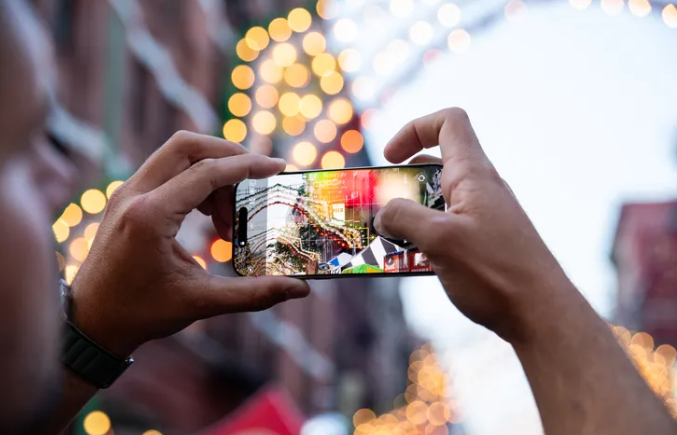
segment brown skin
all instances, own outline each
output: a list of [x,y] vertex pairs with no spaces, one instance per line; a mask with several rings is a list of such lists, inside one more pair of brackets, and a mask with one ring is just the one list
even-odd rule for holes
[[[381,233],[414,241],[429,257],[452,302],[471,319],[490,328],[513,344],[529,378],[548,434],[674,434],[677,428],[666,411],[640,378],[604,324],[566,278],[512,194],[483,153],[464,112],[453,108],[410,123],[388,145],[385,156],[394,162],[401,162],[424,148],[440,145],[442,150],[444,195],[450,207],[447,213],[433,211],[408,201],[393,201],[379,215],[375,223]],[[290,297],[305,297],[309,288],[302,282],[284,278],[229,279],[210,276],[196,264],[174,239],[186,213],[196,207],[212,216],[220,235],[229,238],[229,186],[245,177],[267,177],[283,170],[284,162],[248,154],[240,145],[208,137],[180,132],[161,148],[114,196],[89,257],[74,284],[76,325],[111,351],[124,357],[146,341],[176,332],[198,319],[234,311],[262,309]],[[71,181],[67,165],[48,148],[42,132],[49,84],[41,79],[51,67],[40,63],[50,59],[38,24],[19,1],[0,0],[0,255],[0,273],[4,282],[0,294],[0,392],[0,433],[32,433],[26,424],[38,422],[44,401],[62,370],[64,391],[54,415],[42,433],[53,434],[62,429],[97,390],[57,365],[58,321],[52,235],[49,230],[56,204],[63,202]]]
[[546,433],[550,435],[600,435],[677,434],[677,424],[639,375],[607,327],[572,284],[545,245],[511,191],[483,152],[466,113],[460,109],[447,109],[410,122],[386,146],[385,155],[392,163],[400,163],[423,149],[439,146],[443,159],[426,156],[415,157],[414,162],[435,162],[444,164],[442,180],[443,193],[448,206],[447,212],[431,210],[409,200],[395,200],[382,209],[374,222],[380,234],[412,241],[427,255],[447,294],[456,307],[472,320],[492,330],[513,345],[526,373],[538,406]]

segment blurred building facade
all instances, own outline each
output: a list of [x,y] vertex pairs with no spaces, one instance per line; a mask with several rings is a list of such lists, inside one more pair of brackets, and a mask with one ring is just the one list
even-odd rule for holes
[[631,330],[646,332],[653,337],[657,345],[662,344],[677,346],[677,261],[677,201],[658,203],[626,203],[622,208],[612,252],[612,258],[617,269],[619,287],[615,322]]
[[[225,417],[262,386],[272,383],[281,384],[306,415],[338,410],[349,416],[362,406],[384,411],[392,408],[393,399],[405,390],[410,352],[421,343],[407,328],[395,279],[368,280],[350,279],[314,283],[312,296],[302,301],[293,301],[262,313],[229,315],[200,322],[179,335],[148,344],[135,355],[137,362],[113,388],[102,393],[94,406],[103,408],[111,417],[116,434],[139,433],[154,427],[166,434],[193,433]],[[220,132],[227,82],[234,64],[234,46],[249,26],[286,13],[294,6],[307,6],[303,1],[137,0],[33,0],[54,39],[60,82],[59,99],[67,112],[103,138],[102,150],[79,162],[83,172],[83,189],[97,182],[100,187],[114,179],[126,177],[175,131],[182,129],[207,133]],[[190,217],[185,239],[193,251],[208,251],[209,241],[215,238],[209,225],[198,217]],[[350,156],[349,165],[369,165],[365,152]],[[209,266],[214,273],[232,274],[229,263]],[[76,421],[72,433],[81,431]]]

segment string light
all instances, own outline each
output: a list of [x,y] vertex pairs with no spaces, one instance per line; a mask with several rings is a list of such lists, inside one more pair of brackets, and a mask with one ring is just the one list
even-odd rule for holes
[[617,15],[623,12],[625,5],[624,0],[601,0],[601,7],[604,12],[611,16]]
[[65,267],[64,276],[66,281],[69,285],[72,284],[72,283],[76,276],[79,269],[79,267],[75,265],[69,265]]
[[348,72],[354,72],[360,69],[361,65],[361,56],[359,52],[355,49],[345,49],[339,54],[338,61],[340,66],[343,71]]
[[74,227],[78,225],[82,221],[83,215],[82,209],[76,204],[72,203],[67,206],[62,215],[59,219],[64,222],[70,227]]
[[336,60],[331,54],[327,53],[321,53],[313,59],[311,66],[314,73],[319,76],[324,76],[329,74],[336,69]]
[[433,35],[433,29],[429,22],[423,21],[418,21],[413,24],[409,30],[409,36],[412,41],[417,45],[422,46],[429,44],[432,39]]
[[358,152],[362,149],[364,144],[364,140],[362,135],[359,131],[355,130],[349,130],[342,134],[341,141],[341,146],[343,150],[349,153],[353,154]]
[[275,117],[272,113],[268,111],[263,110],[258,112],[253,116],[252,121],[252,126],[255,131],[260,134],[266,135],[272,133],[275,129],[277,122]]
[[652,7],[648,0],[629,0],[628,4],[630,12],[634,15],[640,18],[645,17],[651,13]]
[[223,135],[225,139],[234,142],[242,142],[246,138],[247,132],[247,128],[244,122],[238,119],[231,119],[224,124],[223,131]]
[[85,431],[88,435],[106,435],[110,431],[111,427],[111,423],[109,417],[104,413],[100,411],[93,411],[86,416],[83,422],[83,427]]
[[265,49],[269,44],[270,40],[268,33],[264,28],[257,26],[251,28],[246,32],[245,37],[246,42],[249,47],[253,50],[257,51],[261,51]]
[[258,105],[264,108],[268,109],[274,107],[278,103],[279,95],[277,89],[273,85],[264,84],[257,89],[255,94],[255,98]]
[[242,39],[237,43],[236,48],[236,53],[238,57],[242,60],[246,62],[250,62],[256,59],[259,55],[259,51],[252,49],[247,43],[246,39]]
[[235,116],[239,117],[243,117],[247,115],[251,111],[252,105],[251,100],[246,94],[242,93],[235,93],[229,98],[228,105],[229,111]]
[[276,18],[269,23],[268,31],[271,39],[277,42],[283,42],[288,40],[291,36],[292,30],[286,18]]
[[84,262],[89,252],[89,246],[88,241],[84,238],[75,238],[71,243],[69,248],[69,252],[72,257],[79,262]]
[[297,136],[303,133],[306,125],[305,118],[300,115],[296,115],[298,116],[284,117],[282,123],[283,130],[288,134],[292,136]]
[[111,198],[113,194],[118,188],[124,184],[124,182],[119,180],[118,181],[114,181],[109,184],[106,189],[106,196],[109,200]]
[[334,100],[329,106],[328,109],[328,115],[331,120],[340,125],[345,124],[351,120],[353,116],[353,110],[352,106],[348,100],[344,98]]
[[300,113],[304,115],[308,119],[313,119],[319,116],[322,111],[323,104],[321,99],[316,95],[312,94],[308,94],[301,98],[300,105]]
[[297,57],[297,49],[291,44],[286,42],[275,45],[277,46],[273,49],[272,56],[273,60],[278,66],[283,67],[287,67],[291,65],[296,61]]
[[317,150],[315,146],[309,142],[304,141],[299,143],[295,145],[292,151],[292,156],[298,165],[302,167],[306,167],[310,165],[314,162],[317,157]]
[[461,17],[461,10],[456,4],[452,3],[448,3],[441,6],[438,11],[437,16],[439,22],[444,26],[449,28],[454,27],[460,23]]
[[321,77],[320,84],[321,89],[328,95],[336,95],[342,90],[344,85],[344,81],[343,77],[339,72],[334,71],[329,74]]
[[310,28],[312,22],[312,18],[310,14],[306,9],[300,8],[296,8],[289,13],[288,18],[289,25],[294,32],[300,33],[304,32]]
[[[260,77],[265,81],[272,84],[278,83],[283,77],[284,70],[275,59],[269,59],[261,63],[259,70]],[[275,57],[275,50],[273,54]],[[279,45],[276,49],[280,47]]]
[[337,40],[344,43],[349,43],[354,41],[358,35],[359,31],[357,24],[352,19],[344,18],[337,21],[333,29],[334,34]]
[[84,238],[89,242],[93,241],[98,231],[99,227],[99,223],[92,223],[86,227],[84,233]]
[[593,0],[569,0],[569,3],[576,9],[580,10],[584,10],[588,8],[591,4]]
[[284,70],[284,79],[287,84],[293,87],[298,88],[305,87],[308,83],[310,79],[310,73],[307,67],[299,63],[295,63]]
[[339,169],[345,167],[345,159],[342,154],[336,151],[328,151],[323,157],[321,161],[321,167],[324,169]]
[[471,36],[466,30],[462,29],[458,29],[451,32],[448,38],[448,45],[451,51],[458,54],[462,54],[466,52],[470,48],[471,44]]
[[211,255],[214,260],[218,262],[223,263],[231,260],[232,256],[232,243],[220,239],[212,243],[210,250]]
[[254,83],[255,79],[255,75],[253,71],[249,66],[243,65],[239,65],[233,69],[231,76],[232,82],[235,87],[239,89],[244,90],[249,89]]
[[291,117],[298,114],[300,109],[301,98],[295,93],[291,92],[287,92],[281,96],[278,104],[278,108],[281,113],[287,117]]
[[677,28],[677,8],[674,4],[669,4],[663,9],[662,13],[662,17],[666,25],[671,28]]
[[314,126],[314,134],[318,141],[322,143],[329,143],[335,139],[337,134],[337,130],[336,126],[332,121],[328,120],[321,120]]
[[163,435],[162,433],[156,430],[149,430],[145,432],[141,435]]
[[304,38],[302,44],[304,50],[307,54],[311,56],[315,56],[325,51],[326,47],[326,41],[324,37],[321,33],[317,32],[309,32]]
[[55,238],[58,243],[61,243],[67,240],[70,234],[70,227],[63,219],[59,219],[53,224],[52,228]]
[[97,189],[89,189],[82,194],[80,202],[83,210],[90,214],[97,214],[104,210],[106,206],[107,199],[104,193]]

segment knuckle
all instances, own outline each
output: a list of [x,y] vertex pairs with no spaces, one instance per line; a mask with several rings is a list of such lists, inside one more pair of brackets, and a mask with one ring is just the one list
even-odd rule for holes
[[195,137],[195,133],[190,132],[186,130],[179,130],[172,135],[169,140],[170,143],[183,144],[187,142],[189,142]]
[[128,202],[122,211],[119,218],[119,223],[121,231],[128,230],[135,231],[142,230],[149,225],[151,220],[150,215],[149,201],[147,196],[139,196]]

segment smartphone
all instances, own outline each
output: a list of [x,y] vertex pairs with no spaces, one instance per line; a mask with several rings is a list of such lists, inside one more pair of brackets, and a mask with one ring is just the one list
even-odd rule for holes
[[446,210],[441,188],[442,165],[420,164],[405,166],[319,170],[283,173],[264,180],[246,180],[235,186],[233,250],[233,266],[237,274],[244,276],[280,275],[314,279],[346,277],[359,275],[382,276],[432,274],[431,266],[424,254],[405,240],[391,240],[380,235],[374,230],[373,221],[376,213],[393,198],[407,198],[434,209]]

